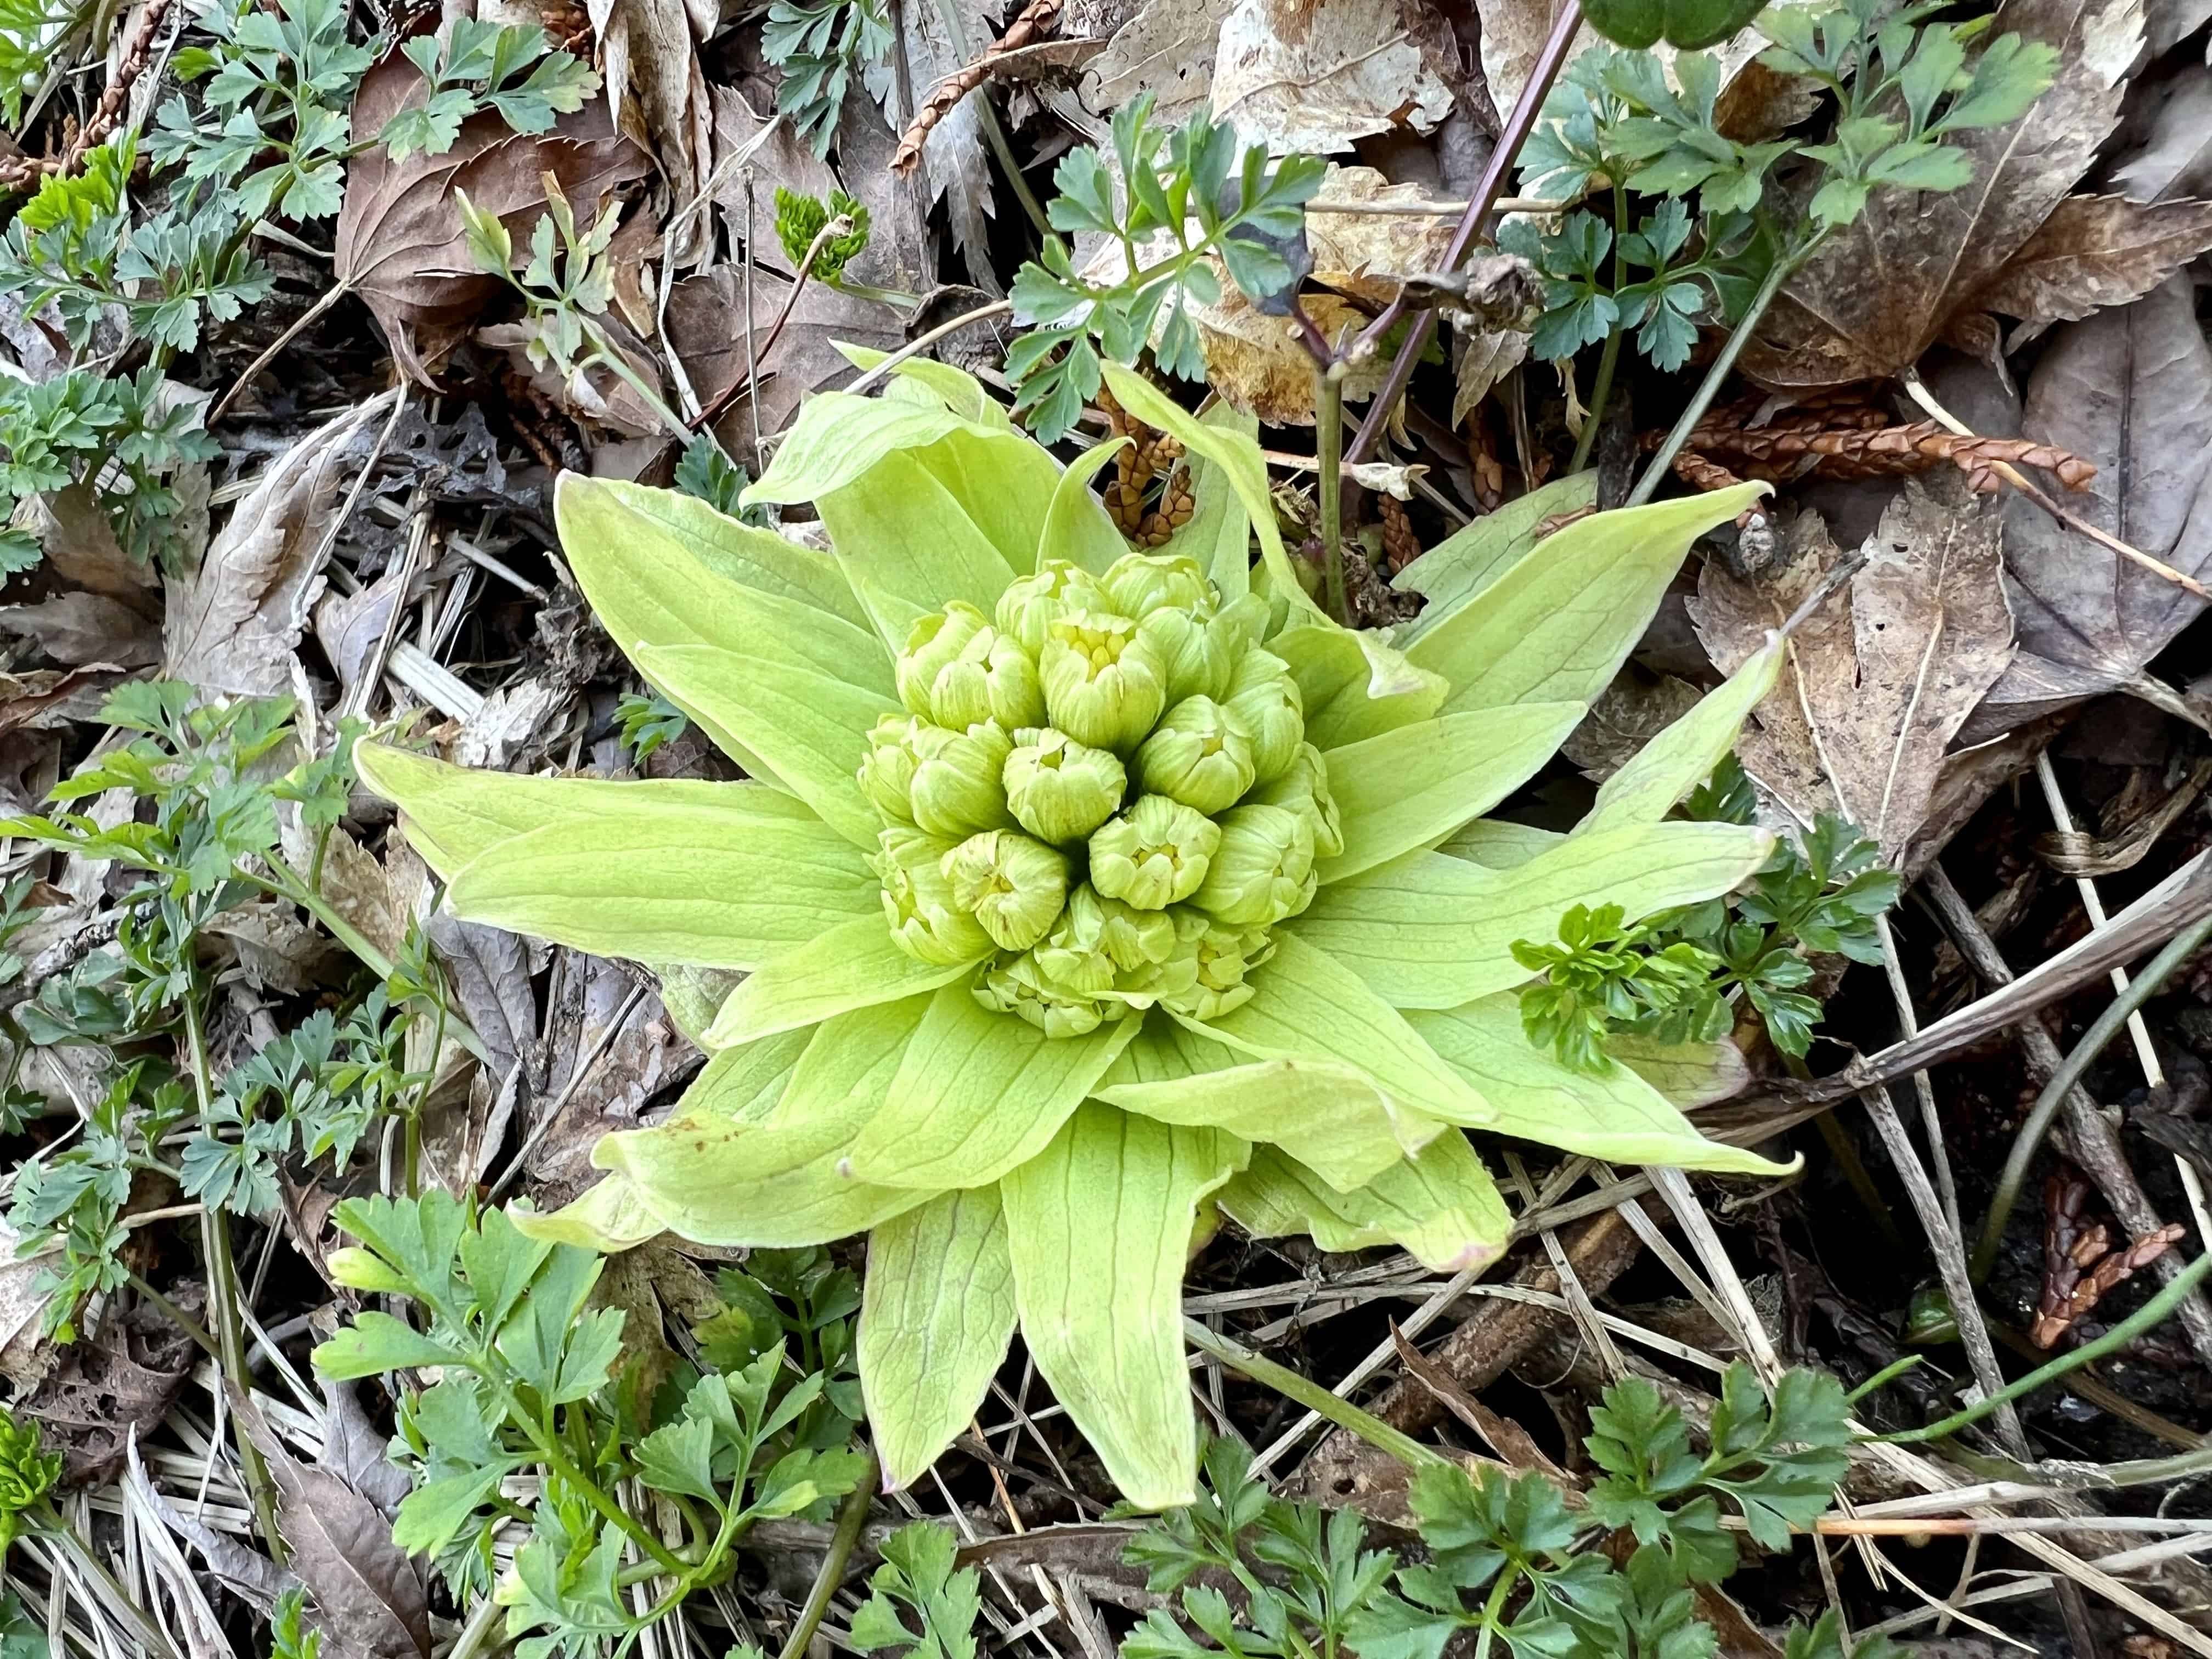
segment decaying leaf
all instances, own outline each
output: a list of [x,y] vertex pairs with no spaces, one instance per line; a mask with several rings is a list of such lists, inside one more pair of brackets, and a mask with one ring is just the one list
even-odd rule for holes
[[2142,39],[2141,0],[2009,0],[1994,26],[2057,47],[2062,64],[2053,84],[2021,119],[2007,126],[1961,132],[1949,138],[1973,163],[1972,183],[1947,194],[1883,191],[1783,290],[1742,362],[1749,376],[1774,389],[1809,390],[1893,377],[1912,367],[1930,346],[1945,338],[1983,357],[1994,356],[1998,336],[1983,295],[2069,193],[2117,122],[2125,75]]
[[[1866,566],[1800,625],[1778,686],[1758,707],[1737,747],[1747,769],[1802,821],[1838,809],[1881,846],[1885,860],[1893,863],[1924,817],[1948,742],[2013,656],[2012,624],[2001,579],[2000,516],[1993,505],[1972,497],[1963,481],[1946,475],[1932,482],[1910,481],[1862,550]],[[1717,666],[1732,672],[1809,596],[1842,557],[1817,515],[1805,512],[1791,524],[1781,565],[1755,583],[1735,576],[1717,561],[1706,563],[1690,611],[1701,640]]]
[[306,437],[271,465],[214,542],[197,571],[172,588],[164,628],[164,674],[216,694],[277,696],[291,689],[290,658],[323,586],[322,567],[329,554],[331,519],[341,489],[359,466],[348,453],[353,439],[385,416],[394,392],[371,399]]
[[[2212,349],[2197,318],[2189,279],[2177,276],[2129,307],[2106,311],[2054,331],[2028,383],[2023,433],[2067,447],[2099,467],[2087,495],[2073,499],[2074,510],[2101,529],[2200,580],[2212,572]],[[2107,551],[2015,496],[2005,507],[2006,564],[2022,651],[1977,717],[1973,730],[1990,732],[2135,681],[2148,661],[2204,607],[2203,602],[2166,580]]]
[[1350,149],[1357,139],[1398,129],[1429,132],[1451,110],[1451,93],[1424,64],[1419,49],[1408,40],[1394,0],[1238,0],[1222,24],[1215,59],[1212,112],[1276,150],[1330,154]]
[[[991,258],[988,220],[994,210],[990,173],[986,159],[979,99],[963,99],[929,131],[921,153],[931,201],[941,201],[946,210],[955,246],[960,250],[970,282],[994,296],[1004,291]],[[969,0],[921,0],[904,9],[896,40],[906,58],[908,82],[918,93],[958,71],[997,34],[995,8]],[[957,40],[948,33],[948,20],[963,31]]]
[[1222,24],[1236,0],[1147,0],[1113,35],[1105,50],[1090,64],[1081,88],[1085,106],[1103,119],[1148,90],[1155,95],[1154,120],[1167,126],[1177,124],[1209,101],[1216,45]]
[[2197,74],[2169,83],[2151,121],[2149,131],[2140,146],[2112,171],[2112,180],[2130,200],[2148,203],[2212,196],[2212,76]]
[[1655,675],[1632,661],[1624,666],[1590,708],[1588,714],[1562,746],[1562,751],[1591,781],[1601,781],[1620,768],[1661,731],[1683,715],[1702,698],[1698,688],[1674,675]]
[[[495,112],[487,112],[464,124],[452,149],[435,157],[419,151],[398,162],[374,143],[349,162],[347,188],[336,234],[334,275],[374,311],[399,363],[410,376],[428,386],[437,363],[464,336],[501,282],[477,267],[453,195],[464,190],[478,207],[500,216],[518,249],[525,250],[546,201],[543,175],[551,173],[582,221],[592,220],[609,191],[646,175],[646,154],[612,128],[605,98],[592,100],[542,137],[517,136]],[[356,98],[353,129],[357,137],[372,137],[423,84],[413,64],[396,54],[368,72]]]
[[1456,228],[1455,218],[1443,215],[1331,212],[1332,206],[1400,207],[1426,199],[1429,191],[1418,184],[1391,184],[1380,171],[1363,166],[1331,166],[1307,211],[1305,236],[1313,261],[1312,280],[1379,307],[1396,298],[1401,277],[1439,271]]
[[2068,197],[1974,300],[1979,310],[2021,319],[2008,344],[2015,349],[2053,323],[2081,319],[2094,311],[2136,300],[2212,245],[2212,201],[2173,201],[2160,206],[2143,206],[2118,195]]
[[[1269,424],[1312,426],[1315,422],[1315,362],[1288,319],[1263,313],[1251,304],[1235,285],[1224,279],[1221,301],[1212,305],[1189,307],[1198,326],[1210,384],[1231,406]],[[1325,337],[1335,343],[1358,332],[1370,319],[1350,303],[1328,293],[1300,295],[1298,303]],[[1389,369],[1388,360],[1378,354],[1347,371],[1343,394],[1348,402],[1363,402],[1374,395]]]
[[[586,9],[599,43],[598,58],[605,76],[606,99],[620,130],[644,140],[679,199],[689,203],[705,189],[713,153],[713,112],[694,43],[714,32],[720,9],[710,0],[696,10],[684,0],[586,0]],[[694,264],[712,239],[702,235],[702,220],[693,217],[672,224],[671,258],[679,266]]]

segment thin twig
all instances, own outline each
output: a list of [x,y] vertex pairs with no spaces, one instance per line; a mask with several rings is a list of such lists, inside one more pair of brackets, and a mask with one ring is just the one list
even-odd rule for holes
[[972,324],[1011,313],[1012,308],[1011,301],[1000,300],[968,312],[932,329],[891,353],[843,388],[852,393],[862,392],[885,378],[901,364],[921,355],[945,338]]

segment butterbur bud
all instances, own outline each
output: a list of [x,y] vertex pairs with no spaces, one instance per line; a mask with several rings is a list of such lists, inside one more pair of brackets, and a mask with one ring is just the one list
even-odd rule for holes
[[1210,924],[1194,933],[1188,947],[1194,971],[1189,988],[1161,995],[1160,1004],[1173,1012],[1200,1020],[1216,1018],[1249,1000],[1255,992],[1247,975],[1273,955],[1273,945],[1265,929],[1242,929]]
[[1123,763],[1111,752],[1078,743],[1055,728],[1018,730],[1003,775],[1009,806],[1017,822],[1031,834],[1048,842],[1066,844],[1084,840],[1119,809],[1127,784]]
[[1305,908],[1315,893],[1315,837],[1307,815],[1280,805],[1239,805],[1221,816],[1221,842],[1209,865],[1207,877],[1190,899],[1191,904],[1231,927],[1265,928]]
[[909,630],[905,647],[895,662],[895,681],[901,701],[912,714],[936,724],[961,727],[971,722],[940,719],[933,710],[932,695],[940,678],[956,666],[973,647],[976,666],[988,647],[991,632],[988,620],[975,605],[955,600],[941,611],[919,617]]
[[1000,634],[971,606],[956,602],[944,612],[918,620],[896,668],[900,698],[917,716],[956,731],[991,720],[1009,730],[1042,722],[1043,704],[1034,659],[1018,642]]
[[1304,738],[1303,701],[1286,664],[1272,653],[1255,647],[1243,653],[1232,674],[1225,705],[1242,720],[1250,733],[1256,782],[1265,784],[1280,775],[1290,764]]
[[1126,1004],[1100,1000],[1067,990],[1042,971],[1033,951],[993,966],[977,981],[972,993],[981,1005],[995,1012],[1018,1015],[1054,1039],[1086,1036],[1108,1020],[1120,1018],[1130,1012]]
[[349,1288],[372,1293],[398,1295],[409,1293],[408,1282],[374,1252],[363,1247],[348,1246],[330,1252],[325,1263],[332,1280]]
[[1140,620],[1156,610],[1170,607],[1187,611],[1211,611],[1214,591],[1199,565],[1188,556],[1132,552],[1116,560],[1102,581],[1111,611]]
[[1061,912],[1069,889],[1070,863],[1065,855],[1030,836],[1002,830],[972,836],[945,857],[943,866],[957,903],[970,912],[1000,949],[1025,951],[1044,937]]
[[919,755],[909,790],[913,821],[922,830],[952,840],[1012,824],[1002,781],[1004,766],[1012,745],[1009,735],[994,723],[982,721],[959,732],[917,722],[912,739]]
[[1018,579],[1005,590],[996,604],[994,621],[1000,634],[1014,640],[1034,656],[1041,654],[1050,623],[1073,611],[1111,610],[1098,580],[1066,561],[1047,560],[1035,574]]
[[1255,771],[1252,737],[1239,717],[1207,697],[1194,696],[1172,707],[1136,753],[1136,772],[1140,788],[1152,794],[1165,795],[1206,815],[1218,814],[1237,801],[1254,783]]
[[1219,700],[1226,692],[1233,665],[1242,650],[1235,628],[1224,626],[1223,618],[1206,619],[1188,610],[1164,608],[1150,612],[1139,624],[1139,632],[1158,650],[1164,664],[1167,701],[1170,707],[1194,696]]
[[1196,811],[1163,795],[1143,795],[1128,811],[1109,821],[1091,836],[1089,846],[1091,883],[1101,893],[1143,909],[1161,909],[1193,894],[1204,880],[1221,834],[1218,826]]
[[906,954],[925,963],[948,967],[989,955],[994,942],[974,915],[957,900],[952,885],[942,866],[956,843],[915,830],[893,827],[879,833],[879,850],[872,861],[883,882],[882,903],[894,939]]
[[1301,812],[1310,819],[1317,858],[1335,857],[1343,851],[1340,816],[1328,787],[1326,759],[1311,743],[1302,743],[1290,764],[1279,778],[1250,792],[1243,804],[1279,805]]
[[1078,741],[1095,748],[1127,751],[1139,744],[1159,718],[1165,703],[1165,666],[1155,645],[1138,635],[1135,623],[1126,617],[1103,611],[1073,611],[1050,623],[1040,658],[1040,677],[1050,723]]
[[1073,890],[1066,909],[1045,940],[1031,951],[1040,971],[1054,984],[1085,996],[1110,994],[1126,976],[1143,971],[1166,959],[1176,949],[1176,929],[1169,912],[1138,909],[1122,902],[1103,896],[1087,883]]
[[917,723],[911,716],[886,715],[880,718],[869,734],[870,748],[857,773],[862,791],[886,820],[911,824],[913,817],[910,793],[914,774],[921,758],[913,738]]

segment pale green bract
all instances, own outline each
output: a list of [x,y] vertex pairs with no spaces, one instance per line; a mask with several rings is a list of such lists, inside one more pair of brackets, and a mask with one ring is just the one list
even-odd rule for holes
[[1779,661],[1771,647],[1608,781],[1588,823],[1564,838],[1476,821],[1540,769],[1625,659],[1697,534],[1739,514],[1757,486],[1584,518],[1534,544],[1517,519],[1462,532],[1416,568],[1436,596],[1407,652],[1328,620],[1296,583],[1249,428],[1191,418],[1139,378],[1106,368],[1124,409],[1182,441],[1196,470],[1194,518],[1160,554],[1132,554],[1086,485],[1101,458],[1064,470],[957,370],[918,362],[875,399],[827,392],[809,402],[749,501],[814,503],[836,552],[822,555],[672,493],[564,476],[556,511],[567,560],[602,620],[649,683],[742,764],[750,782],[612,782],[470,772],[387,747],[362,747],[361,775],[395,802],[459,915],[651,965],[695,987],[699,969],[744,972],[698,1036],[713,1057],[667,1121],[599,1143],[604,1182],[563,1211],[517,1220],[536,1235],[619,1250],[666,1230],[715,1246],[798,1246],[870,1234],[859,1360],[886,1480],[912,1481],[971,1419],[1015,1330],[1126,1496],[1150,1508],[1191,1499],[1197,1449],[1180,1328],[1182,1270],[1202,1212],[1341,1250],[1395,1243],[1439,1271],[1479,1265],[1503,1249],[1510,1220],[1464,1128],[1506,1133],[1600,1158],[1759,1174],[1778,1166],[1699,1135],[1677,1107],[1714,1096],[1735,1051],[1622,1049],[1603,1076],[1566,1071],[1522,1034],[1512,942],[1547,933],[1568,903],[1620,904],[1629,919],[1726,892],[1767,857],[1763,831],[1662,820],[1723,756]]

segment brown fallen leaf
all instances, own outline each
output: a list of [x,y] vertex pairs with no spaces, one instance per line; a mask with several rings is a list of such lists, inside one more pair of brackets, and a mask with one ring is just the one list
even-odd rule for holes
[[[986,158],[981,107],[987,92],[964,99],[932,127],[922,145],[922,170],[927,180],[925,205],[941,203],[970,282],[995,298],[1005,291],[992,259],[988,221],[995,211],[990,169]],[[931,0],[905,8],[896,37],[906,63],[906,79],[917,96],[963,69],[992,43],[999,33],[999,6],[988,0]],[[891,75],[882,71],[877,100],[889,107]]]
[[2184,198],[2212,196],[2212,76],[2193,74],[2168,84],[2142,143],[2112,172],[2112,181],[2131,200],[2150,204]]
[[0,607],[0,633],[23,639],[55,661],[73,666],[105,662],[124,669],[148,666],[161,660],[159,622],[118,600],[90,592],[63,593],[35,604]]
[[[435,366],[465,335],[478,313],[503,284],[474,263],[453,197],[457,189],[505,222],[518,252],[525,252],[546,201],[543,174],[551,173],[582,220],[591,222],[609,191],[646,175],[649,163],[642,149],[615,131],[604,97],[562,118],[550,133],[538,137],[514,134],[495,112],[487,112],[465,123],[452,149],[437,156],[417,152],[398,162],[374,143],[349,163],[346,193],[336,234],[334,276],[369,306],[404,373],[428,386]],[[353,110],[355,134],[372,136],[423,86],[410,62],[395,53],[363,77]]]
[[2008,351],[2039,336],[2052,323],[2081,319],[2093,312],[2136,300],[2212,246],[2212,201],[2176,201],[2145,207],[2117,195],[2068,197],[1973,302],[1979,310],[2022,320],[2008,342]]
[[[1230,406],[1271,425],[1314,425],[1316,421],[1314,361],[1288,319],[1259,311],[1218,268],[1223,294],[1214,305],[1191,305],[1188,311],[1197,324],[1209,382]],[[1297,303],[1325,337],[1334,343],[1357,334],[1369,320],[1367,314],[1334,294],[1316,293],[1300,295]],[[1362,402],[1374,397],[1389,369],[1388,359],[1376,353],[1347,371],[1342,392],[1347,402]]]
[[1997,351],[1997,331],[1980,297],[2065,198],[2117,122],[2126,72],[2141,44],[2141,0],[2008,0],[1993,27],[2057,47],[2062,63],[2056,81],[2023,118],[2008,126],[1960,133],[1952,138],[1974,165],[1972,184],[1946,194],[1883,191],[1783,290],[1742,360],[1746,374],[1770,389],[1806,391],[1900,375],[1941,339],[1989,359]]
[[1365,166],[1330,166],[1307,211],[1305,235],[1313,262],[1312,280],[1380,308],[1397,297],[1401,277],[1439,271],[1457,225],[1454,217],[1440,215],[1328,211],[1332,207],[1400,207],[1429,199],[1426,187],[1417,183],[1391,184],[1382,172]]
[[1237,0],[1222,23],[1215,58],[1212,106],[1215,119],[1232,122],[1249,137],[1263,139],[1275,150],[1328,154],[1350,149],[1357,139],[1398,129],[1428,133],[1450,112],[1450,90],[1425,65],[1419,48],[1409,40],[1393,0]]
[[[720,6],[709,0],[695,9],[684,0],[586,0],[585,7],[599,41],[598,59],[605,77],[606,106],[617,112],[616,126],[645,143],[680,202],[692,201],[706,188],[713,155],[713,111],[696,46],[714,32],[720,21]],[[713,241],[696,216],[672,222],[671,258],[680,267],[696,264]]]
[[1589,714],[1562,745],[1562,753],[1592,781],[1601,781],[1619,769],[1662,730],[1687,712],[1701,699],[1699,689],[1675,675],[1656,675],[1632,661],[1626,665],[1589,708]]
[[164,627],[164,674],[212,693],[270,696],[290,690],[292,654],[323,586],[331,515],[342,487],[358,471],[359,459],[349,453],[352,440],[384,417],[396,392],[380,394],[306,437],[271,465],[216,538],[196,571],[172,586]]
[[[1933,484],[1911,480],[1862,549],[1866,565],[1800,625],[1778,687],[1757,707],[1737,750],[1747,769],[1803,822],[1838,809],[1881,846],[1885,862],[1893,862],[1925,817],[1948,742],[2014,655],[2012,622],[2001,580],[2000,517],[1994,505],[1972,498],[1962,480],[1945,475]],[[1689,611],[1715,665],[1732,673],[1813,592],[1843,558],[1818,515],[1804,512],[1789,527],[1780,563],[1756,582],[1736,577],[1717,561],[1707,562]]]
[[[2100,469],[2087,492],[2071,503],[2083,519],[2191,577],[2212,575],[2212,349],[2195,314],[2192,286],[2179,275],[2135,302],[2054,330],[2027,385],[2023,434],[2066,447]],[[2203,601],[2135,564],[2110,555],[2015,495],[2006,503],[2005,535],[2008,583],[2022,651],[1978,714],[1971,731],[1984,735],[2139,680],[2145,665],[2203,609]]]
[[1090,64],[1081,86],[1082,103],[1095,115],[1104,120],[1145,92],[1155,94],[1154,121],[1163,125],[1175,125],[1209,102],[1217,43],[1222,24],[1236,0],[1145,0],[1145,3],[1114,33],[1105,50]]

